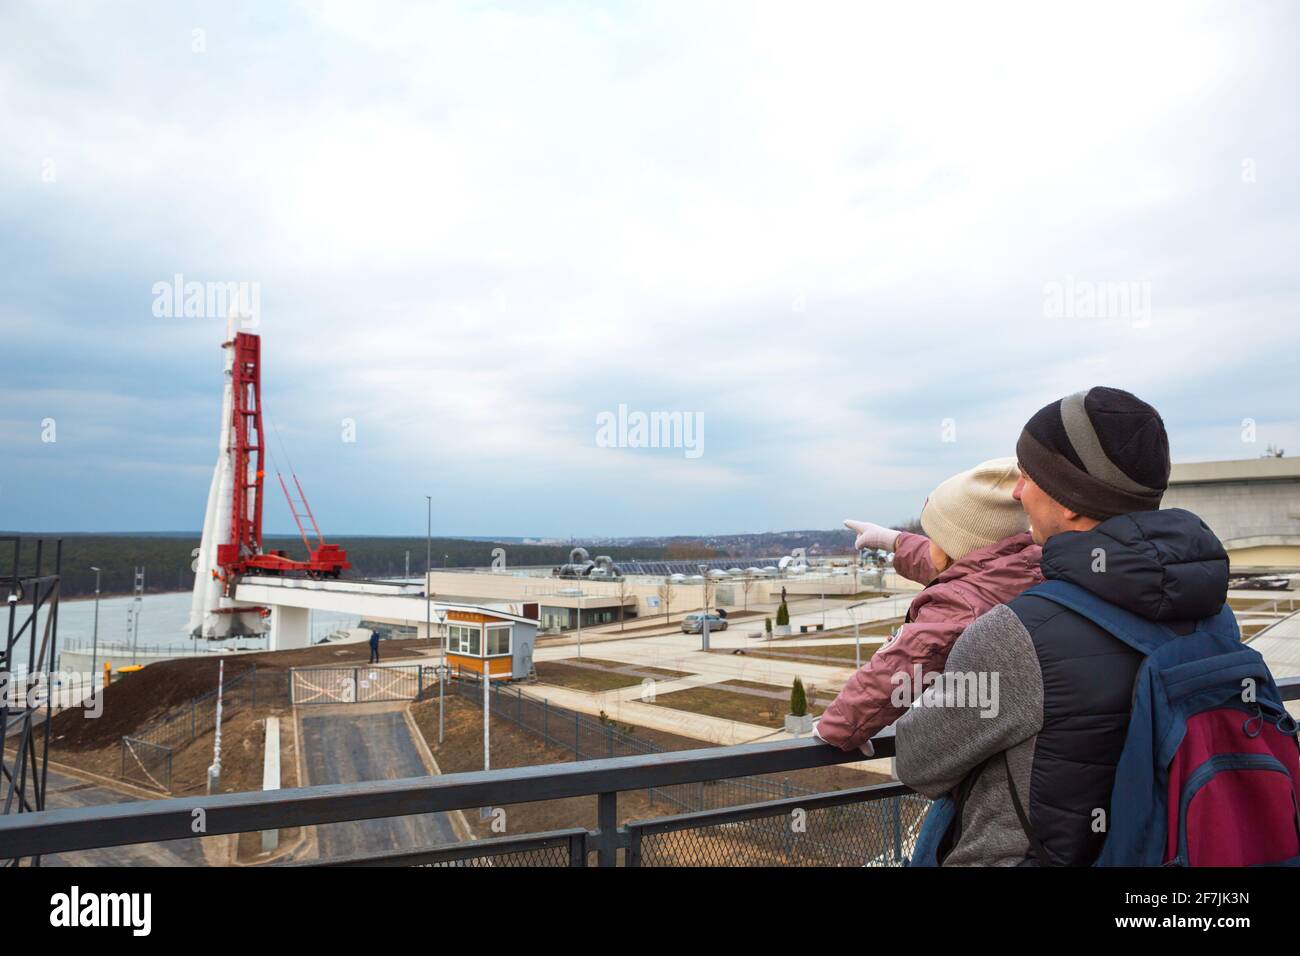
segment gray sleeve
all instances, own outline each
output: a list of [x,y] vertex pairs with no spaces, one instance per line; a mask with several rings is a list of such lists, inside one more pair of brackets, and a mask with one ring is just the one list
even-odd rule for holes
[[953,646],[940,679],[930,685],[896,725],[896,772],[901,782],[932,798],[949,792],[985,759],[1034,736],[1042,727],[1043,698],[1042,675],[1031,637],[1013,611],[1000,604],[970,624]]

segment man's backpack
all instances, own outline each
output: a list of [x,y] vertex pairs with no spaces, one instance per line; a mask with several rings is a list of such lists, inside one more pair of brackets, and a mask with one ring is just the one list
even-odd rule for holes
[[[1300,865],[1300,746],[1297,742],[1297,723],[1286,711],[1275,682],[1260,653],[1242,643],[1233,612],[1226,605],[1216,616],[1196,622],[1193,631],[1183,634],[1114,606],[1075,584],[1053,579],[1026,591],[1071,609],[1146,656],[1137,676],[1127,737],[1116,771],[1103,848],[1096,864],[1118,866],[1205,866]],[[1012,798],[1039,863],[1049,862],[1051,850],[1038,842],[1013,785]]]

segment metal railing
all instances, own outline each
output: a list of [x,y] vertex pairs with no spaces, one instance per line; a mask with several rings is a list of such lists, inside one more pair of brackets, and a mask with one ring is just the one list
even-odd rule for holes
[[[206,836],[508,805],[586,796],[596,797],[599,828],[581,833],[581,850],[565,856],[565,866],[594,857],[598,865],[614,865],[640,831],[641,859],[647,859],[645,832],[617,825],[618,793],[830,766],[862,760],[860,752],[847,753],[812,739],[791,740],[448,775],[81,807],[0,817],[0,857],[15,858],[194,837],[194,819],[203,818]],[[555,841],[578,839],[568,830],[426,848],[415,853],[421,863],[457,865],[504,865],[497,859],[552,848]],[[886,790],[865,787],[797,800],[812,813],[827,806],[902,795],[907,788],[889,783]],[[410,853],[324,862],[374,865],[413,862]],[[752,806],[711,811],[718,826],[740,821]],[[682,816],[680,829],[700,832],[705,822],[697,813]],[[878,755],[893,755],[893,737],[888,731],[876,739]],[[786,806],[776,803],[776,815],[788,814]]]
[[[76,638],[60,642],[60,654],[84,654],[98,653],[100,667],[105,661],[119,665],[131,663],[127,658],[133,654],[140,657],[161,658],[228,656],[232,648],[224,646],[209,646],[206,641],[203,645],[185,644],[140,644],[132,646],[130,642],[101,640],[97,642],[87,639]],[[248,643],[250,647],[242,648],[251,652],[266,651],[266,638],[253,637],[229,638],[227,643]],[[256,643],[261,646],[250,646]]]
[[[571,829],[434,847],[405,853],[331,861],[352,865],[584,865],[593,858],[601,866],[625,865],[760,864],[896,864],[906,857],[926,802],[898,782],[618,825],[618,795],[624,792],[832,766],[861,760],[861,753],[841,751],[813,739],[797,739],[469,773],[83,807],[0,816],[0,856],[13,858],[194,837],[194,819],[202,817],[206,836],[593,796],[597,804],[597,829],[585,831]],[[871,802],[883,809],[874,824],[844,823],[838,811]],[[873,739],[878,757],[895,756],[892,727]],[[1284,700],[1300,700],[1300,676],[1278,680]],[[810,829],[819,830],[815,840],[806,837]],[[897,801],[897,814],[886,801]]]
[[[649,740],[621,731],[614,720],[590,716],[553,704],[547,699],[529,694],[517,685],[507,686],[495,682],[491,687],[491,711],[493,716],[506,720],[553,746],[561,748],[580,760],[660,753],[665,750]],[[744,777],[697,784],[685,784],[662,788],[648,788],[645,794],[651,806],[662,801],[682,811],[695,812],[814,795],[817,791],[798,786],[787,779]],[[480,709],[483,703],[482,686],[477,674],[456,670],[445,687]]]

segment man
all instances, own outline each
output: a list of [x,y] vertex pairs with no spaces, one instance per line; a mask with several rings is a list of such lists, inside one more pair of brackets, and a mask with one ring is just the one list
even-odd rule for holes
[[371,632],[369,640],[370,655],[369,662],[376,663],[380,661],[379,652],[380,637],[377,630]]
[[[1124,744],[1140,654],[1073,611],[1040,597],[1023,594],[977,618],[955,643],[945,666],[945,680],[929,690],[897,724],[897,774],[903,782],[931,798],[952,792],[957,805],[955,817],[938,846],[937,861],[944,865],[1089,865],[1101,850],[1116,766]],[[1180,509],[1158,510],[1171,470],[1164,422],[1152,407],[1124,390],[1096,387],[1049,404],[1029,419],[1016,446],[1022,477],[1013,493],[1029,516],[1033,540],[1043,546],[1042,569],[1045,578],[1067,580],[1130,612],[1188,634],[1194,621],[1217,613],[1226,600],[1228,561],[1220,542],[1196,516]],[[993,707],[962,701],[950,690],[980,676],[995,690]]]

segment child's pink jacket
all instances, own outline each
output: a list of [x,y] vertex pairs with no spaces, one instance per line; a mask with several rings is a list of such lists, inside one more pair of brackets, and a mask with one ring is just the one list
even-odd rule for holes
[[[920,664],[922,675],[942,670],[953,643],[974,619],[1043,580],[1040,568],[1041,548],[1033,544],[1029,533],[1021,533],[968,554],[936,577],[929,556],[929,538],[903,531],[895,544],[894,569],[902,576],[919,583],[932,582],[911,602],[905,623],[894,638],[875,653],[867,664],[858,669],[815,725],[818,737],[846,751],[855,749],[899,718],[908,707],[894,707],[891,698],[899,684],[891,679],[896,672],[907,673],[909,685],[914,683],[915,665]],[[916,686],[908,703],[924,689]]]

